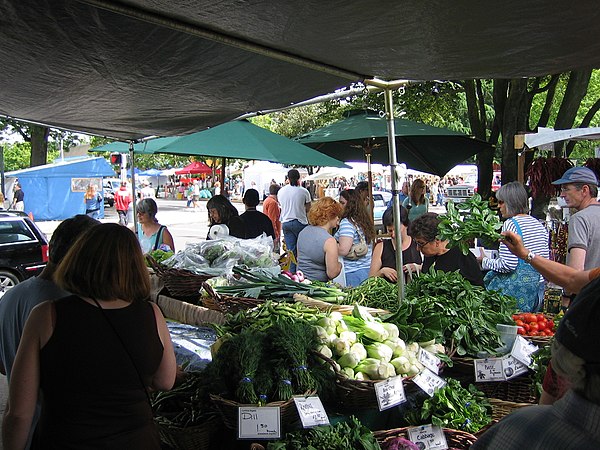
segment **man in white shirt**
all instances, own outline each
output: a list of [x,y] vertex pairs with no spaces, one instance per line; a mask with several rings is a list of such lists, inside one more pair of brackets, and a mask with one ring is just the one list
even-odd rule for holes
[[[287,250],[291,252],[297,257],[296,244],[299,233],[308,225],[307,213],[310,208],[311,202],[311,197],[309,191],[300,185],[300,175],[297,169],[290,169],[287,174],[289,184],[287,184],[278,191],[278,198],[281,209],[281,217],[282,229]],[[296,272],[296,264],[292,263],[289,271]]]

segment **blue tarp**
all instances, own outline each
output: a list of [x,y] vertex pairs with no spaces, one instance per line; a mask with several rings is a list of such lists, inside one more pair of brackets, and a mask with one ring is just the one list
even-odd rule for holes
[[[17,178],[20,182],[24,195],[25,212],[33,214],[35,220],[61,220],[85,213],[84,192],[87,181],[77,179],[96,178],[100,185],[99,193],[102,193],[101,177],[114,177],[116,174],[104,157],[96,157],[73,160],[69,160],[6,173],[6,189],[7,197],[12,201],[12,187]],[[102,204],[101,217],[103,217],[104,211]]]

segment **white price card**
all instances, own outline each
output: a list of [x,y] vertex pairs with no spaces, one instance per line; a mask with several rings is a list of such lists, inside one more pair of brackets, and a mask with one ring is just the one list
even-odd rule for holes
[[439,358],[434,354],[421,348],[420,347],[418,355],[418,359],[425,367],[429,369],[436,374],[439,374],[439,366],[441,362]]
[[280,407],[254,407],[238,407],[238,439],[277,439],[281,437]]
[[503,358],[488,358],[486,359],[474,359],[475,382],[504,381],[506,380],[503,369]]
[[524,338],[522,336],[518,335],[514,343],[511,351],[511,355],[516,359],[522,363],[527,366],[531,366],[532,362],[531,355],[539,350],[537,346]]
[[294,401],[302,423],[303,427],[306,428],[322,425],[329,425],[330,423],[327,414],[319,397],[317,396],[313,396],[309,397],[293,397]]
[[507,380],[518,376],[524,373],[528,372],[528,367],[526,366],[509,354],[503,357],[503,370],[505,377]]
[[432,397],[437,389],[444,387],[446,383],[443,379],[426,368],[424,368],[421,373],[420,373],[413,378],[413,382],[419,386],[422,390]]
[[423,425],[416,427],[412,427],[408,428],[407,432],[409,440],[419,447],[419,449],[428,450],[444,450],[448,449],[448,445],[445,436],[441,427],[429,424],[427,425]]
[[401,376],[395,376],[374,384],[376,394],[380,412],[384,410],[405,402],[406,400],[402,378]]

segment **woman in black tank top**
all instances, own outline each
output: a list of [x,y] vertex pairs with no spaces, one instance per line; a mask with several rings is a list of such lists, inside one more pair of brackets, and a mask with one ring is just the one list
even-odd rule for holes
[[147,301],[150,291],[150,281],[141,250],[134,233],[119,224],[101,224],[93,227],[81,237],[69,251],[55,272],[55,281],[60,287],[74,295],[40,305],[33,310],[26,324],[13,369],[10,386],[10,406],[4,420],[4,444],[9,448],[25,448],[39,390],[43,393],[41,415],[32,449],[160,449],[160,439],[154,424],[148,396],[148,388],[163,390],[171,389],[175,380],[176,364],[170,336],[163,317],[156,305]]
[[[374,247],[369,275],[371,277],[380,276],[393,283],[397,282],[396,255],[393,218],[393,211],[391,207],[384,212],[382,219],[384,225],[391,238],[385,240]],[[401,206],[400,212],[402,251],[403,271],[405,275],[409,272],[416,272],[420,271],[422,261],[422,257],[413,240],[407,233],[409,222],[407,209]]]

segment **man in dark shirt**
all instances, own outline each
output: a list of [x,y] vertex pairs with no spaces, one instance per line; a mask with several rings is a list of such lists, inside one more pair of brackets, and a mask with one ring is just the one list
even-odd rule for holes
[[259,192],[255,189],[247,189],[244,195],[243,200],[246,210],[240,217],[245,226],[246,232],[246,239],[254,238],[260,236],[263,232],[274,239],[275,235],[272,223],[269,217],[256,209],[256,208],[259,203]]

